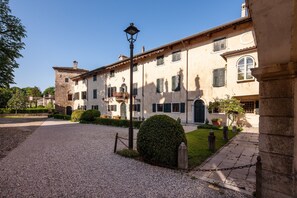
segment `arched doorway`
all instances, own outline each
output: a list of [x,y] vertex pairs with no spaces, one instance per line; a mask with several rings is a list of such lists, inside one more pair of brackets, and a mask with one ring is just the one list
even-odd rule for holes
[[66,109],[66,113],[67,115],[71,115],[72,113],[72,107],[71,106],[67,106]]
[[194,122],[200,123],[204,123],[205,121],[205,105],[203,101],[199,99],[195,101],[194,104]]
[[127,115],[126,117],[126,105],[123,101],[123,103],[121,103],[120,108],[120,113],[121,119],[126,119]]

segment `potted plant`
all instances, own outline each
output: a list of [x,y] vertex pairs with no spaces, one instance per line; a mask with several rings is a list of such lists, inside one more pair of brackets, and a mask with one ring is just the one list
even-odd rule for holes
[[222,120],[221,118],[214,118],[210,120],[213,122],[211,123],[215,126],[219,126],[217,127],[221,126]]

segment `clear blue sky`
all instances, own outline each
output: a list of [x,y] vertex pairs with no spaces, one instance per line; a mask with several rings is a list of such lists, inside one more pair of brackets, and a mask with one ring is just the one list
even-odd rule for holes
[[140,53],[142,45],[149,50],[174,41],[240,18],[242,0],[144,0],[26,0],[10,0],[10,7],[12,10],[12,14],[20,18],[27,31],[27,36],[24,40],[26,47],[22,52],[23,58],[18,60],[20,67],[14,71],[16,85],[10,85],[22,87],[35,86],[39,87],[42,91],[49,86],[54,86],[54,75],[53,66],[72,66],[73,60],[77,60],[80,68],[91,70],[117,61],[120,54],[129,55],[129,45],[123,31],[132,21],[140,30],[138,39],[135,44],[135,53]]

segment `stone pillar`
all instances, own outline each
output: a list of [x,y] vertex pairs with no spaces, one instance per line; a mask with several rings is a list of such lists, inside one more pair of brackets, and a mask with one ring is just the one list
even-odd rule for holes
[[182,142],[179,147],[178,150],[178,168],[181,169],[186,169],[184,170],[188,169],[188,154],[187,147],[184,142]]

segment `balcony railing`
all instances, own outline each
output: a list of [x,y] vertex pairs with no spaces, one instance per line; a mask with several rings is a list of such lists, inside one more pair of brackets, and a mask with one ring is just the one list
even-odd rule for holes
[[129,96],[128,92],[114,92],[113,95],[117,101],[123,101],[129,98]]

